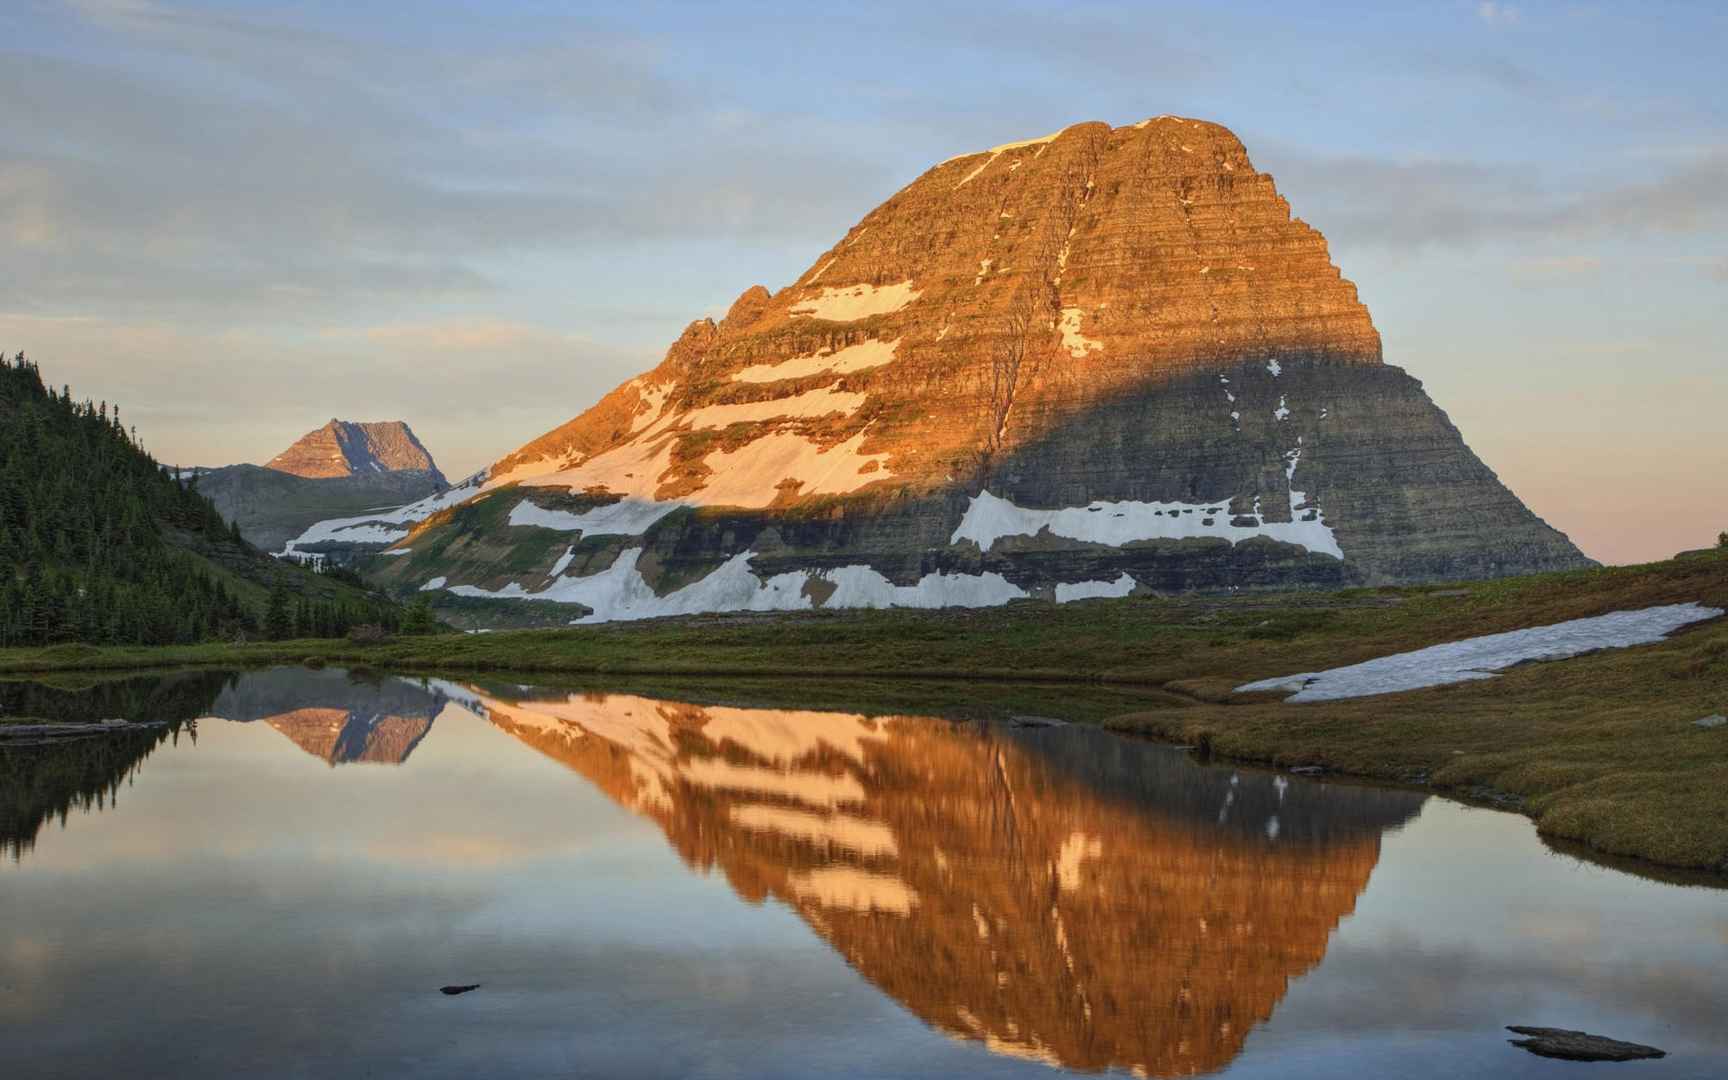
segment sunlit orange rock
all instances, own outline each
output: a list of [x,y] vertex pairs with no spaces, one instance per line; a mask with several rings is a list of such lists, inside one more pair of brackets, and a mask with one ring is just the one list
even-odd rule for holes
[[1321,961],[1332,929],[1352,910],[1378,859],[1380,831],[1410,818],[1421,797],[1290,784],[1280,776],[1197,769],[1169,751],[1080,730],[1033,733],[926,719],[694,706],[626,696],[591,695],[548,701],[513,701],[479,695],[470,704],[503,730],[587,777],[616,801],[657,822],[685,861],[698,871],[719,870],[743,899],[786,903],[867,978],[937,1029],[997,1051],[1090,1071],[1115,1067],[1163,1077],[1214,1071],[1231,1062],[1254,1026],[1268,1020],[1290,983]]

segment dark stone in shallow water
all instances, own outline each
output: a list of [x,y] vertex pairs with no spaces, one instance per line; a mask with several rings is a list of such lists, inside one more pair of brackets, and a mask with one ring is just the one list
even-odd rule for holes
[[440,988],[441,993],[448,996],[453,996],[467,993],[480,988],[481,984],[468,984],[466,985],[447,985]]
[[1539,1056],[1576,1061],[1626,1061],[1666,1057],[1666,1051],[1644,1045],[1620,1041],[1579,1031],[1543,1027],[1509,1026],[1507,1030],[1530,1038],[1508,1041]]

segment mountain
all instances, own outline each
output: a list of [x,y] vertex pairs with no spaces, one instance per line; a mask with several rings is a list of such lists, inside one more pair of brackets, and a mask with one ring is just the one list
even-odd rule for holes
[[263,554],[242,539],[197,489],[195,479],[175,477],[141,449],[110,409],[45,387],[38,367],[22,357],[0,361],[0,647],[75,642],[98,644],[172,644],[263,633],[274,637],[342,633],[355,622],[397,623],[398,609],[386,599],[332,575],[318,575]]
[[322,535],[397,546],[367,569],[400,591],[444,588],[448,597],[555,600],[586,622],[705,611],[857,606],[986,606],[1026,597],[1062,600],[1158,591],[1347,586],[1478,578],[1589,565],[1570,541],[1532,514],[1473,453],[1416,379],[1383,361],[1380,334],[1318,232],[1297,218],[1228,129],[1168,115],[1119,128],[1093,122],[941,162],[867,215],[787,289],[748,288],[720,322],[692,322],[657,368],[615,389],[592,408],[492,465],[458,506],[435,500],[395,512],[387,523],[354,518]]
[[237,525],[247,540],[269,552],[290,550],[289,543],[317,522],[410,503],[448,488],[448,481],[405,421],[360,423],[334,420],[304,436],[264,467],[247,464],[196,470],[199,491],[211,499],[225,519]]
[[410,502],[444,489],[443,476],[435,471],[396,471],[323,478],[307,478],[248,463],[211,470],[198,477],[198,491],[210,498],[225,519],[236,524],[247,539],[265,551],[280,552],[316,522]]
[[431,456],[404,421],[372,422],[343,421],[333,418],[329,423],[303,436],[286,450],[265,464],[266,468],[306,478],[346,477],[369,473],[404,472],[422,472],[431,474],[441,488],[448,483],[438,470]]

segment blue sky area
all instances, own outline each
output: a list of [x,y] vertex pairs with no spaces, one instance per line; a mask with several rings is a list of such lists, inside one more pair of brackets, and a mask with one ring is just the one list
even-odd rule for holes
[[1606,561],[1636,561],[1711,542],[1728,524],[1728,145],[1728,7],[1717,3],[958,4],[184,3],[150,0],[8,0],[0,9],[0,348],[25,349],[80,392],[119,401],[159,457],[188,464],[264,460],[328,417],[409,420],[452,476],[471,471],[580,411],[616,383],[650,366],[690,319],[720,312],[750,284],[787,285],[865,212],[940,159],[1092,119],[1121,124],[1168,112],[1229,125],[1359,287],[1395,363],[1422,379],[1480,454],[1541,514]]

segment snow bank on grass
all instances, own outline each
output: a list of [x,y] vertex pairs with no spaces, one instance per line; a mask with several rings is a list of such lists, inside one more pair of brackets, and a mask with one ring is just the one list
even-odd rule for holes
[[1092,598],[1118,598],[1128,596],[1138,583],[1130,574],[1124,572],[1115,581],[1086,581],[1075,583],[1059,583],[1055,589],[1055,601],[1061,603]]
[[1623,612],[1470,639],[1384,657],[1351,666],[1258,681],[1237,687],[1237,692],[1295,690],[1288,702],[1324,701],[1383,694],[1495,677],[1495,673],[1523,662],[1564,659],[1591,652],[1654,643],[1683,626],[1724,615],[1724,610],[1688,603]]
[[[971,539],[987,552],[1004,536],[1035,536],[1046,528],[1055,536],[1118,547],[1134,541],[1214,537],[1234,543],[1261,535],[1342,560],[1343,554],[1333,532],[1317,512],[1312,521],[1266,522],[1258,514],[1244,515],[1255,519],[1252,525],[1233,525],[1228,500],[1195,504],[1125,501],[1096,501],[1086,506],[1048,510],[1023,508],[986,490],[973,498],[950,543]],[[1292,516],[1309,512],[1297,510],[1303,493],[1292,492]]]

